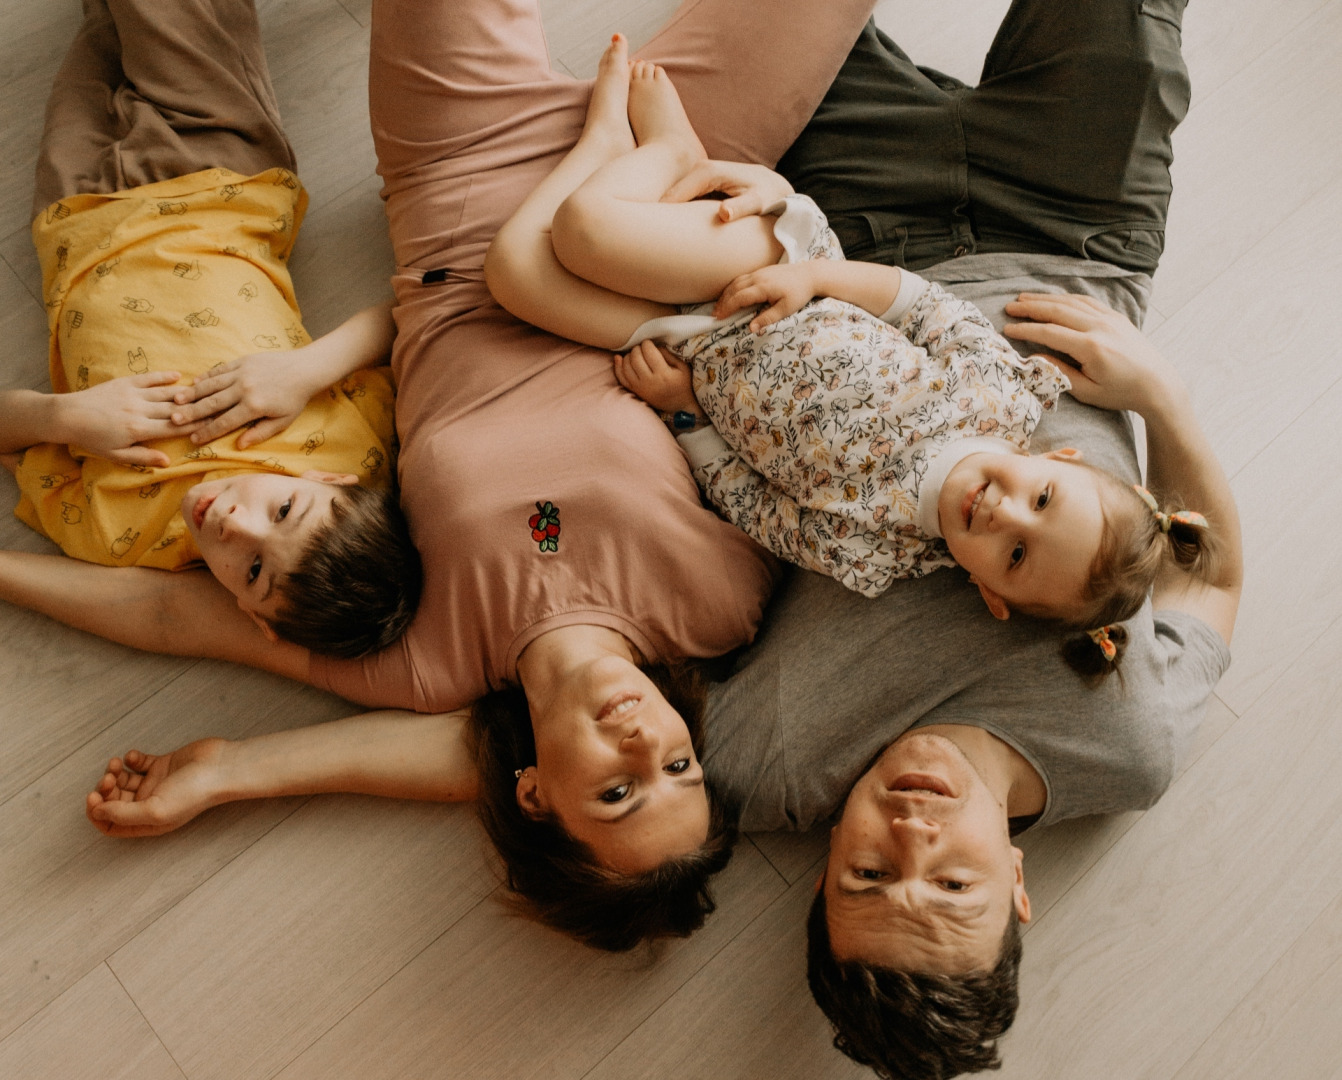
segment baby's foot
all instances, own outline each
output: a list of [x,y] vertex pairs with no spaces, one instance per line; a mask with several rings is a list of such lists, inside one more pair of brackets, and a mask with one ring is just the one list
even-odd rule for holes
[[601,59],[593,86],[582,138],[588,141],[598,140],[607,145],[614,157],[635,149],[634,137],[630,128],[628,114],[629,68],[626,38],[616,33]]
[[671,145],[685,156],[687,168],[707,156],[692,126],[671,80],[662,68],[646,61],[636,61],[631,68],[628,95],[629,120],[638,144],[661,143]]
[[174,830],[216,803],[220,757],[227,744],[221,739],[204,739],[187,745],[167,755],[150,755],[134,750],[128,751],[124,758],[112,758],[103,777],[86,799],[86,815],[94,826],[107,835],[119,837],[155,836]]

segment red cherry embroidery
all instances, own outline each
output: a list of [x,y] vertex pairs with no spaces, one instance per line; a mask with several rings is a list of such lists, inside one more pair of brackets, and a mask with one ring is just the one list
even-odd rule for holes
[[528,525],[531,531],[532,539],[537,542],[541,552],[557,552],[559,535],[561,530],[559,520],[559,510],[550,501],[535,503],[538,512],[528,519]]

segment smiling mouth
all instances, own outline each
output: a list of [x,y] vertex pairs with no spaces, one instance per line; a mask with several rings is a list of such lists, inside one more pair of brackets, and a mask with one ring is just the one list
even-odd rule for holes
[[642,700],[642,696],[634,692],[623,692],[611,698],[596,716],[596,722],[601,723],[616,723],[629,713],[635,710]]
[[962,509],[962,515],[967,532],[972,526],[973,519],[989,485],[985,482],[966,494]]
[[207,495],[199,497],[192,512],[192,520],[197,532],[203,527],[204,519],[206,513],[217,497],[217,495]]
[[888,790],[904,794],[919,795],[930,795],[951,798],[956,798],[954,791],[939,777],[930,774],[918,773],[906,773],[896,778],[894,782],[888,786]]

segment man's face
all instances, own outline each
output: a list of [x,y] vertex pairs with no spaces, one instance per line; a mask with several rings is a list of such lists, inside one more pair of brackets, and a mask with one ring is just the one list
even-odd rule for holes
[[1029,904],[1023,886],[1021,851],[1010,844],[1006,811],[959,748],[944,736],[914,731],[895,741],[853,787],[832,837],[824,883],[831,944],[836,957],[899,970],[957,974],[994,967],[1012,905],[1023,923],[1029,920]]

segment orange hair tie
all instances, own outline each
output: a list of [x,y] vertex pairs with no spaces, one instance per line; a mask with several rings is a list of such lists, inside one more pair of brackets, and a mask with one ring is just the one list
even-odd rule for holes
[[1105,660],[1112,663],[1116,660],[1117,648],[1110,636],[1110,626],[1106,626],[1087,631],[1087,635],[1100,649]]
[[1204,528],[1209,528],[1207,520],[1202,514],[1189,510],[1178,510],[1171,514],[1167,514],[1160,510],[1157,500],[1144,486],[1134,484],[1133,489],[1147,506],[1157,521],[1162,533],[1169,533],[1172,523],[1177,523]]

